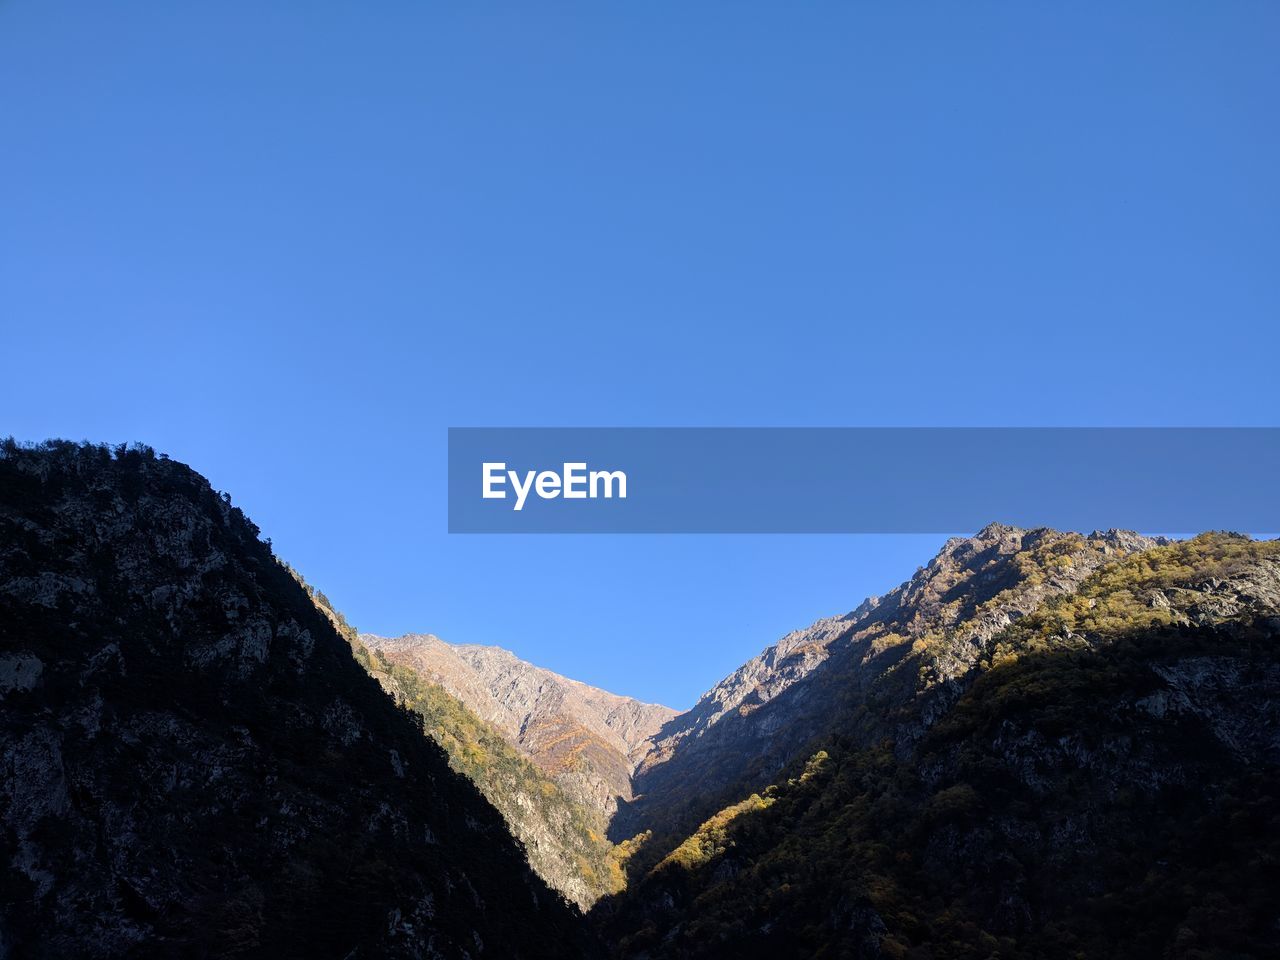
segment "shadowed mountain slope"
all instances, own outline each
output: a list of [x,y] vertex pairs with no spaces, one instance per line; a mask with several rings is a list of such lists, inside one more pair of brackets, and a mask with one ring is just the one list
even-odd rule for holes
[[381,649],[369,649],[341,612],[335,609],[329,599],[293,571],[316,605],[351,646],[355,658],[401,706],[421,719],[424,733],[445,750],[452,768],[470,779],[503,816],[514,835],[522,842],[530,863],[539,876],[585,910],[603,895],[619,892],[625,884],[625,876],[613,845],[606,839],[607,817],[603,811],[574,798],[536,766],[506,733],[471,710],[466,703],[416,667],[391,661]]
[[456,773],[413,715],[399,709],[354,660],[351,651],[239,510],[193,471],[149,452],[54,443],[30,450],[8,443],[0,451],[0,843],[0,955],[32,957],[564,957],[582,953],[582,932],[571,908],[532,872],[502,819],[467,780]]

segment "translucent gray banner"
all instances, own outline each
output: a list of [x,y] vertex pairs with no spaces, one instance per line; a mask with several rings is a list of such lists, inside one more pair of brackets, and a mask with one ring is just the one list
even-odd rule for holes
[[1114,527],[1171,532],[1229,529],[1255,532],[1280,530],[1280,509],[1274,491],[1280,471],[1280,428],[454,428],[449,430],[449,531],[461,533],[907,533],[973,531],[992,521],[1086,531]]

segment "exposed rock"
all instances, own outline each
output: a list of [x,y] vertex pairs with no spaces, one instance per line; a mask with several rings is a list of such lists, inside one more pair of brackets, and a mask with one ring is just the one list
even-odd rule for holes
[[1029,531],[994,522],[971,538],[953,538],[912,578],[882,597],[869,599],[845,616],[823,620],[785,637],[711,689],[692,709],[665,726],[636,770],[633,803],[622,805],[610,831],[615,840],[647,830],[690,829],[734,794],[740,795],[765,784],[813,738],[846,722],[848,709],[909,656],[917,668],[896,678],[910,695],[931,687],[935,693],[911,715],[916,736],[943,712],[959,690],[947,690],[984,655],[992,638],[1052,596],[1068,593],[1105,562],[1166,542],[1122,530],[1085,536],[1042,529]]
[[43,664],[37,657],[19,653],[0,654],[0,697],[12,691],[26,691],[34,687],[43,671]]

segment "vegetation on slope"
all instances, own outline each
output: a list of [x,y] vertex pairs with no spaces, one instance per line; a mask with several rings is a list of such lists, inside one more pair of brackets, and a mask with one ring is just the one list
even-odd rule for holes
[[[1280,556],[1280,541],[1255,541],[1239,534],[1207,533],[1186,541],[1180,541],[1140,552],[1106,566],[1088,578],[1071,594],[1055,597],[1001,636],[985,663],[999,663],[1030,653],[1111,641],[1120,636],[1140,630],[1192,623],[1197,618],[1213,621],[1229,619],[1237,612],[1229,608],[1231,601],[1208,596],[1215,583],[1240,575],[1262,560]],[[1209,600],[1208,606],[1198,608],[1199,599]]]
[[1280,545],[1210,534],[1113,563],[1088,579],[1075,597],[1053,600],[1000,635],[994,654],[936,724],[910,745],[831,735],[790,777],[710,819],[621,897],[601,903],[593,914],[622,957],[825,957],[996,958],[1161,957],[1199,960],[1275,956],[1280,947],[1273,895],[1280,884],[1280,611],[1276,607]]
[[625,876],[606,836],[605,815],[567,796],[560,786],[528,760],[496,730],[441,687],[407,667],[390,663],[379,651],[357,650],[357,659],[406,707],[422,718],[425,732],[444,748],[454,769],[468,777],[503,815],[517,837],[524,843],[530,863],[542,878],[586,909],[602,896],[619,892],[625,885]]
[[351,645],[356,661],[392,695],[398,704],[420,719],[424,733],[443,748],[453,769],[470,779],[506,820],[514,835],[523,843],[531,866],[544,880],[586,909],[602,896],[619,892],[626,884],[619,856],[607,838],[604,814],[568,796],[563,789],[515,748],[495,727],[483,720],[445,689],[406,665],[391,662],[381,650],[370,650],[359,638],[358,633],[322,592],[311,587],[294,571],[316,602]]
[[905,739],[923,730],[922,717],[942,709],[957,693],[958,683],[1008,623],[1035,610],[1049,598],[1073,591],[1091,572],[1131,550],[1153,546],[1158,542],[1118,531],[1089,535],[1043,529],[1026,531],[994,523],[971,538],[956,538],[905,584],[819,632],[824,655],[811,660],[809,646],[791,648],[764,673],[767,679],[788,673],[790,661],[817,662],[802,678],[760,703],[753,694],[699,734],[672,745],[665,762],[650,762],[637,778],[638,802],[622,809],[610,828],[615,839],[642,831],[651,835],[629,861],[631,877],[642,876],[715,811],[770,785],[789,764],[806,756],[812,742],[836,733],[872,745],[889,736]]

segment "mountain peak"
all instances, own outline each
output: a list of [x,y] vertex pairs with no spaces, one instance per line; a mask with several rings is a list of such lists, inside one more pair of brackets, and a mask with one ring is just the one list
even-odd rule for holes
[[1009,535],[1020,535],[1026,532],[1026,529],[996,521],[992,521],[982,528],[974,535],[974,539],[988,539],[1002,537]]

